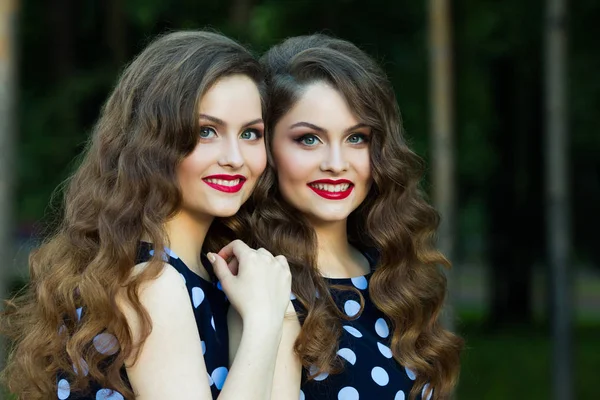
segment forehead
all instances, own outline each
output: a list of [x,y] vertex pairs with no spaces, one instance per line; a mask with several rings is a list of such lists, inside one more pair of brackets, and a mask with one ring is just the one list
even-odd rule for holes
[[350,126],[356,125],[359,121],[340,92],[325,82],[316,82],[307,86],[302,93],[298,100],[283,118],[292,123],[302,120],[325,128],[334,130],[338,128],[345,129]]
[[262,114],[261,100],[259,91],[254,81],[250,78],[244,75],[237,74],[228,76],[219,79],[208,89],[202,97],[199,104],[199,113],[206,114],[225,120],[229,119],[233,116],[237,116],[249,120],[260,118]]

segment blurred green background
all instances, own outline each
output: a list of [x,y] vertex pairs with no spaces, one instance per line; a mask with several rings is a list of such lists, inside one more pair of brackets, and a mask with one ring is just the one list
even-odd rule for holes
[[[549,275],[545,244],[544,153],[544,0],[458,0],[451,3],[454,66],[457,216],[457,245],[453,272],[453,299],[458,318],[456,328],[466,340],[461,379],[457,394],[458,399],[546,399],[551,397],[551,355]],[[26,255],[54,211],[48,205],[56,187],[72,172],[99,110],[125,64],[157,34],[172,30],[214,28],[250,46],[258,54],[288,36],[322,32],[350,40],[375,57],[384,67],[395,87],[407,134],[415,150],[430,163],[430,91],[427,2],[400,0],[313,0],[291,1],[261,0],[124,0],[88,1],[68,0],[20,1],[18,25],[18,127],[15,176],[14,259],[11,287],[19,287],[26,278]],[[576,399],[599,399],[596,379],[600,370],[600,212],[600,136],[596,131],[600,123],[600,53],[596,39],[600,36],[600,1],[580,0],[569,5],[568,75],[569,143],[573,258],[571,265],[575,311],[573,375]]]

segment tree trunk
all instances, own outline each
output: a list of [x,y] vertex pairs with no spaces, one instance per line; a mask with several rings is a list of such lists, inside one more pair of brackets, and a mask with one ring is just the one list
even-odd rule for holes
[[250,21],[251,16],[252,8],[254,4],[254,0],[234,0],[231,5],[230,12],[230,20],[233,27],[239,32],[246,32]]
[[[454,261],[456,229],[455,206],[456,200],[455,185],[454,126],[453,63],[452,56],[450,0],[429,0],[430,54],[430,74],[431,82],[430,86],[431,112],[431,149],[433,192],[433,202],[442,219],[438,235],[438,247],[447,256],[450,261]],[[448,272],[448,298],[444,318],[445,327],[452,330],[454,327],[452,278]]]
[[110,0],[105,3],[106,30],[105,28],[106,41],[112,53],[114,64],[120,67],[127,61],[127,40],[126,23],[123,0]]
[[51,62],[49,62],[53,69],[55,82],[60,82],[62,79],[71,75],[74,69],[74,41],[75,35],[72,24],[73,16],[73,0],[52,0],[47,3],[47,15],[50,28],[49,32],[51,52],[49,55]]
[[533,267],[540,254],[542,245],[542,189],[540,181],[542,158],[540,144],[542,140],[540,121],[541,117],[540,79],[536,69],[519,68],[531,54],[517,54],[494,60],[491,67],[493,101],[492,105],[498,117],[491,135],[491,141],[497,160],[497,167],[490,177],[486,200],[489,217],[489,241],[488,252],[491,271],[490,278],[491,297],[489,323],[491,328],[514,325],[528,325],[533,319]]
[[[12,254],[13,250],[11,237],[12,227],[12,204],[13,184],[12,179],[15,174],[14,157],[14,139],[16,126],[15,115],[16,104],[15,97],[16,84],[15,65],[16,33],[18,0],[0,0],[0,155],[0,260],[13,260]],[[5,263],[0,270],[0,300],[4,300],[8,295],[8,287],[12,278],[11,273],[14,267],[9,263]],[[4,339],[0,343],[0,369],[4,369],[5,353]]]
[[551,284],[552,301],[551,308],[553,339],[553,391],[555,399],[568,400],[573,399],[572,364],[571,358],[572,338],[572,318],[571,275],[569,269],[570,241],[570,221],[568,187],[568,142],[566,84],[566,66],[567,62],[566,45],[566,0],[547,0],[545,35],[546,47],[545,62],[546,98],[545,108],[547,124],[546,159],[546,202],[548,258],[552,273]]

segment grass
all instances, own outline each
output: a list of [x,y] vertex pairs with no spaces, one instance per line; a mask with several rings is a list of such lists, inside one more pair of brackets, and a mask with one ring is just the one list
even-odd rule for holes
[[[516,399],[541,400],[552,399],[551,342],[547,329],[541,326],[531,327],[527,329],[514,329],[500,333],[486,333],[481,327],[474,324],[465,324],[460,331],[466,341],[466,348],[463,355],[461,376],[457,394],[457,400],[497,400]],[[579,325],[574,332],[574,356],[572,374],[574,381],[575,400],[598,399],[597,384],[600,368],[600,324]]]

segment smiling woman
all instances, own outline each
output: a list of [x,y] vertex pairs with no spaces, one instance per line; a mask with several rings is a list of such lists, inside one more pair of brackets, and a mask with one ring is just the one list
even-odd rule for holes
[[261,98],[255,82],[247,76],[237,74],[219,79],[202,97],[199,107],[199,127],[198,144],[190,154],[178,165],[177,169],[184,207],[191,207],[195,212],[220,217],[228,217],[236,213],[249,197],[266,165],[266,155],[263,139],[264,124],[262,118]]
[[333,221],[338,220],[354,211],[364,200],[371,187],[372,179],[368,144],[371,130],[366,124],[359,122],[349,108],[345,99],[330,85],[324,82],[317,82],[306,87],[302,96],[274,127],[274,134],[271,147],[274,161],[277,166],[277,178],[282,197],[291,205],[308,218],[325,221]]
[[[10,301],[2,317],[2,329],[15,343],[4,375],[11,391],[25,399],[168,399],[238,399],[241,392],[248,399],[264,399],[270,390],[283,317],[289,298],[291,278],[285,258],[250,248],[234,238],[245,233],[243,223],[249,212],[242,207],[258,183],[267,161],[263,140],[262,71],[257,61],[243,46],[221,35],[207,32],[175,32],[156,39],[127,67],[103,109],[80,167],[71,179],[64,199],[65,215],[57,232],[30,256],[31,283],[24,294]],[[238,312],[247,328],[235,360],[229,361],[227,312],[231,305]],[[233,275],[222,257],[206,250],[237,260],[237,275]]]
[[[351,43],[321,35],[290,38],[269,50],[261,60],[266,70],[269,106],[266,118],[266,141],[271,159],[265,175],[271,187],[257,189],[254,198],[256,208],[252,218],[256,245],[287,256],[294,277],[292,302],[297,318],[286,319],[278,357],[273,398],[286,399],[302,398],[307,400],[410,399],[448,399],[457,380],[462,340],[441,326],[439,318],[446,292],[446,280],[438,265],[450,264],[435,248],[433,238],[439,221],[437,213],[426,201],[418,185],[423,173],[422,161],[407,146],[393,89],[379,66],[366,54]],[[281,384],[292,380],[296,384]]]

